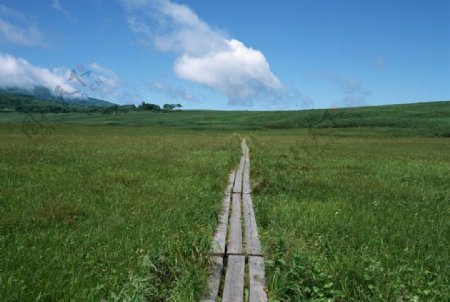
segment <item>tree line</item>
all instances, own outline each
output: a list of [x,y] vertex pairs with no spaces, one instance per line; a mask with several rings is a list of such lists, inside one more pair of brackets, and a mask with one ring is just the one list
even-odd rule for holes
[[182,106],[181,104],[165,104],[161,107],[160,105],[149,103],[142,102],[138,106],[132,105],[120,105],[122,106],[117,105],[111,106],[103,110],[103,113],[108,114],[123,112],[136,111],[142,111],[165,112],[169,112],[181,110]]
[[29,113],[68,113],[72,112],[85,113],[90,113],[101,112],[105,114],[109,114],[122,112],[137,111],[169,112],[181,110],[182,106],[181,104],[165,104],[161,107],[160,105],[150,103],[142,102],[138,105],[114,105],[107,107],[87,104],[82,106],[78,104],[71,104],[70,101],[66,102],[55,100],[50,101],[37,98],[35,96],[4,93],[0,92],[0,112],[14,112]]

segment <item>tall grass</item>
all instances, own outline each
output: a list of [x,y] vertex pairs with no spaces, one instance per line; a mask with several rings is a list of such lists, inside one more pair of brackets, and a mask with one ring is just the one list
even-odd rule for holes
[[166,113],[129,112],[115,115],[93,114],[32,114],[0,113],[0,176],[1,260],[0,301],[106,300],[195,301],[204,287],[208,264],[206,255],[217,218],[227,173],[238,161],[240,152],[237,136],[229,134],[235,131],[251,136],[250,143],[256,214],[267,256],[267,267],[270,296],[276,301],[326,300],[349,301],[443,301],[449,296],[450,180],[449,152],[450,102],[356,108],[335,111],[315,110],[288,112],[237,112],[193,111]]
[[205,284],[208,265],[206,255],[217,219],[228,170],[237,162],[240,153],[239,141],[230,136],[224,136],[211,133],[200,134],[156,128],[59,126],[42,139],[29,139],[16,127],[0,126],[0,211],[2,231],[0,301],[98,301],[102,300],[133,301],[196,301]]
[[269,291],[273,301],[446,301],[450,295],[450,152],[450,143],[449,139],[373,137],[370,132],[347,135],[348,130],[336,130],[332,134],[319,134],[314,142],[305,131],[286,131],[275,134],[255,134],[250,142],[255,211],[266,252]]

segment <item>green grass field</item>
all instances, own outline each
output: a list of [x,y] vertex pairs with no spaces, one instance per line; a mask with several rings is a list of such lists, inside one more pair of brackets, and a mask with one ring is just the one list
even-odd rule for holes
[[0,297],[2,301],[75,301],[124,300],[135,301],[145,297],[151,301],[195,301],[203,287],[207,273],[207,253],[221,203],[223,191],[228,179],[228,172],[239,158],[239,139],[234,136],[225,136],[212,133],[194,133],[153,128],[127,128],[68,126],[56,128],[41,141],[30,139],[16,127],[0,126],[0,198],[2,223],[2,269]]
[[0,171],[1,267],[0,301],[140,301],[196,301],[204,288],[208,269],[207,252],[216,225],[229,170],[237,164],[240,154],[239,135],[246,137],[250,148],[252,185],[254,189],[254,204],[262,242],[266,253],[266,279],[270,297],[275,301],[446,301],[450,295],[450,152],[450,102],[358,108],[331,111],[321,110],[290,112],[234,112],[194,111],[166,113],[133,112],[114,115],[78,113],[62,114],[34,114],[0,113]]
[[[194,130],[216,130],[229,132],[251,130],[291,129],[306,128],[346,128],[373,127],[389,129],[393,132],[397,132],[401,135],[427,136],[431,137],[435,136],[450,137],[450,101],[437,102],[383,106],[351,108],[328,110],[323,109],[296,111],[208,111],[197,110],[166,113],[140,112],[133,112],[113,114],[91,113],[43,114],[35,113],[31,114],[37,121],[70,124],[79,124],[97,126],[101,125],[116,126],[149,126],[179,128]],[[8,123],[19,124],[24,121],[25,115],[18,113],[0,113],[0,123]]]
[[439,138],[425,138],[415,137],[403,138],[381,137],[372,130],[362,130],[357,133],[351,133],[347,130],[338,129],[306,140],[305,131],[286,131],[275,133],[255,134],[250,142],[254,188],[254,205],[266,254],[267,281],[271,297],[277,301],[334,301],[447,301],[450,295],[450,140]]

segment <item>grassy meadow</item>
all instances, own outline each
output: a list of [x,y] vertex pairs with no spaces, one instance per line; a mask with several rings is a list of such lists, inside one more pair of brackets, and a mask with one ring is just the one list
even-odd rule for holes
[[215,229],[229,170],[237,164],[240,156],[240,136],[246,137],[250,148],[252,182],[256,217],[266,259],[266,281],[271,301],[447,301],[450,293],[450,101],[418,104],[355,108],[338,110],[312,110],[289,112],[249,112],[189,111],[167,113],[133,112],[108,115],[99,113],[34,114],[0,113],[0,212],[1,224],[0,301],[196,301],[206,285],[210,239]]
[[260,234],[266,253],[266,280],[271,298],[277,301],[448,301],[450,291],[450,140],[445,138],[391,137],[386,130],[364,129],[335,129],[308,134],[303,131],[285,131],[274,133],[255,133],[250,141],[255,210]]
[[[450,101],[436,102],[352,108],[327,110],[321,109],[294,111],[218,111],[192,110],[166,113],[160,112],[133,112],[113,114],[91,113],[69,113],[57,114],[47,113],[41,114],[33,112],[32,116],[39,122],[58,124],[67,124],[99,126],[145,126],[179,128],[193,130],[202,130],[209,131],[214,130],[230,132],[239,131],[247,131],[318,128],[383,128],[388,129],[392,134],[405,135],[450,137]],[[4,113],[0,112],[0,123],[19,124],[23,122],[30,123],[30,119],[21,113]]]
[[204,287],[207,274],[207,253],[221,205],[223,191],[228,179],[228,172],[240,158],[239,140],[236,136],[211,133],[194,133],[153,128],[61,126],[53,128],[43,136],[29,139],[19,127],[0,125],[0,194],[2,238],[1,301],[137,301],[146,299],[150,301],[195,301]]

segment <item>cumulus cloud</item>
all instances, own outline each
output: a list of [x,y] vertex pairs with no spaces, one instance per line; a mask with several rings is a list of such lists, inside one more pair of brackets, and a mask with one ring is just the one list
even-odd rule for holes
[[335,85],[340,88],[343,94],[342,103],[346,106],[360,106],[367,105],[366,98],[373,93],[369,90],[364,88],[362,82],[354,77],[348,76],[339,76],[331,74],[326,74],[325,77],[329,82]]
[[180,57],[175,63],[174,69],[176,74],[181,78],[205,85],[223,93],[228,97],[230,104],[240,104],[251,105],[252,100],[257,97],[262,98],[265,93],[275,92],[281,89],[281,82],[271,73],[269,65],[264,56],[261,52],[247,47],[239,41],[235,40],[226,40],[227,48],[222,50],[212,52],[202,56],[193,56],[185,54]]
[[[133,15],[128,18],[128,24],[134,32],[142,35],[161,51],[174,53],[178,55],[174,65],[174,71],[177,76],[183,79],[206,86],[225,95],[230,105],[244,105],[251,106],[255,100],[265,100],[272,101],[281,95],[284,87],[280,81],[272,72],[265,56],[261,51],[248,47],[242,42],[235,39],[228,38],[224,32],[210,27],[207,23],[200,19],[188,6],[172,2],[168,0],[137,0],[123,1]],[[138,11],[147,13],[138,15]]]
[[147,82],[146,84],[147,88],[153,91],[155,91],[177,100],[185,100],[193,102],[201,102],[201,97],[193,94],[189,92],[185,89],[180,87],[174,87],[168,83],[163,81],[160,81],[156,82]]
[[41,86],[49,88],[52,92],[58,86],[67,91],[71,92],[76,91],[74,87],[66,81],[66,76],[69,71],[65,68],[60,68],[52,70],[45,68],[32,65],[25,59],[12,56],[8,54],[0,53],[0,88],[7,88],[16,87],[30,90],[37,86]]
[[37,26],[30,21],[23,13],[17,10],[9,8],[3,5],[0,5],[0,43],[8,43],[26,46],[44,46],[44,40],[43,35]]

